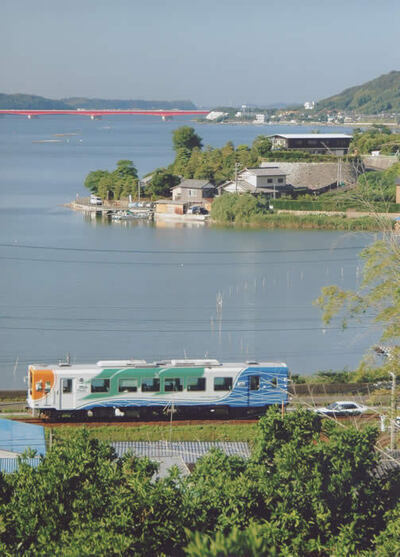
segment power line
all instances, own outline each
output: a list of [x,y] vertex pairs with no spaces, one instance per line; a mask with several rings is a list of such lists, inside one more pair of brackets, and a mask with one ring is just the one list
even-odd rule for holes
[[269,253],[295,253],[318,252],[332,251],[355,250],[365,249],[366,246],[353,246],[330,248],[313,248],[279,249],[245,250],[157,250],[122,249],[79,248],[52,246],[44,246],[27,244],[11,243],[0,243],[0,247],[30,249],[79,252],[90,253],[113,253],[136,254],[177,254],[181,255],[218,254],[246,254]]
[[149,266],[186,267],[199,266],[204,267],[208,265],[213,267],[218,266],[234,266],[269,265],[278,264],[276,265],[287,264],[313,264],[330,263],[334,262],[338,263],[349,262],[358,263],[354,257],[350,258],[332,259],[326,259],[282,261],[242,261],[222,262],[218,261],[214,262],[190,262],[186,263],[178,262],[162,262],[124,261],[78,260],[59,259],[12,257],[4,256],[0,256],[0,260],[18,261],[25,262],[53,263],[74,264],[99,264],[104,265],[133,266]]
[[[186,333],[205,333],[209,334],[213,332],[210,328],[206,329],[153,329],[149,330],[137,329],[93,329],[83,328],[79,329],[75,328],[62,328],[28,327],[6,327],[0,326],[0,330],[9,331],[39,331],[43,332],[47,331],[52,332],[57,332],[102,333],[102,332],[111,333],[177,333],[181,334]],[[222,333],[241,333],[280,332],[318,331],[360,329],[367,329],[367,326],[350,326],[345,328],[341,327],[304,327],[286,328],[230,329],[223,329]],[[218,330],[218,324],[217,323],[214,330]]]

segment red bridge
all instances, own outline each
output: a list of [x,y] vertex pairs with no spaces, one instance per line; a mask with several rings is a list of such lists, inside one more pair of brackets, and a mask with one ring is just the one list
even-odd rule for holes
[[98,109],[94,110],[90,109],[42,110],[24,109],[0,109],[0,115],[20,115],[25,116],[29,119],[44,115],[79,115],[88,116],[92,119],[98,119],[103,116],[116,115],[143,115],[160,116],[164,121],[175,116],[194,115],[205,115],[209,113],[209,111],[194,110],[162,110],[138,110],[134,109],[130,110],[116,110]]

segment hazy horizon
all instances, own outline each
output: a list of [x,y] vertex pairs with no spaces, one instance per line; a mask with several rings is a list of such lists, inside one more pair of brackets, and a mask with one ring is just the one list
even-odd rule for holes
[[49,0],[3,0],[0,41],[1,92],[33,94],[51,98],[84,97],[109,99],[192,100],[197,106],[236,105],[247,104],[262,106],[282,103],[289,104],[321,99],[400,68],[400,57],[396,42],[400,11],[400,4],[394,0],[383,0],[378,4],[370,0],[338,0],[333,4],[319,0],[288,0],[283,4],[277,0],[249,0],[245,5],[237,0],[204,1],[200,4],[179,0],[149,0],[145,3],[134,0],[79,0],[70,0],[67,4]]

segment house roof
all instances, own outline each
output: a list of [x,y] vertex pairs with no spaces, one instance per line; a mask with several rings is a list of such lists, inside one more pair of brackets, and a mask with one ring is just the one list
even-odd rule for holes
[[211,187],[209,188],[215,187],[207,180],[189,179],[185,179],[179,184],[173,187],[172,190],[178,187],[182,188],[195,189],[202,189],[206,187]]
[[216,442],[184,441],[167,442],[165,441],[143,441],[139,442],[112,442],[111,444],[117,452],[118,458],[129,452],[137,456],[146,456],[151,459],[170,457],[181,457],[184,463],[194,463],[200,458],[211,451],[211,449],[216,448],[221,450],[229,456],[234,455],[240,456],[247,459],[250,455],[250,448],[247,442]]
[[238,175],[244,174],[242,173],[248,172],[254,175],[259,176],[284,176],[287,174],[281,170],[278,166],[275,165],[273,166],[254,168],[247,168],[238,173],[240,174]]
[[286,134],[274,134],[268,137],[281,137],[287,139],[341,139],[345,138],[352,139],[352,135],[338,133],[324,134],[317,133],[305,134],[299,134],[290,133]]
[[[290,186],[286,185],[276,185],[275,189],[270,186],[264,187],[266,186],[260,186],[256,187],[256,186],[244,180],[238,180],[237,182],[238,190],[245,192],[252,193],[271,193],[286,190],[290,189]],[[232,185],[236,185],[235,181],[228,181],[221,185],[219,189],[224,189],[228,186],[232,184]]]
[[[317,191],[333,184],[338,180],[338,164],[334,162],[306,163],[308,162],[280,162],[280,167],[287,174],[286,182],[296,188],[306,188]],[[357,183],[357,173],[351,163],[342,163],[341,172],[341,180],[347,185],[351,185]],[[260,163],[266,166],[271,163]]]

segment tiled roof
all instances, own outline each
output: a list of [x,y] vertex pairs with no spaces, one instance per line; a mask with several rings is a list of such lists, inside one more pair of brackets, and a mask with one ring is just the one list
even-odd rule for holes
[[249,168],[242,170],[244,171],[239,172],[239,176],[244,173],[247,172],[257,176],[284,176],[287,174],[286,173],[276,166],[269,166],[258,168]]
[[[307,188],[313,190],[317,190],[329,186],[337,182],[338,176],[338,164],[334,162],[279,162],[280,167],[287,176],[286,182],[296,188]],[[357,174],[354,166],[350,163],[342,163],[341,170],[341,180],[347,185],[355,184],[357,181]],[[272,163],[261,163],[263,167]]]
[[213,187],[213,185],[207,180],[190,179],[186,179],[172,188],[170,189],[173,189],[177,187],[195,189],[202,189],[207,186],[209,187]]

